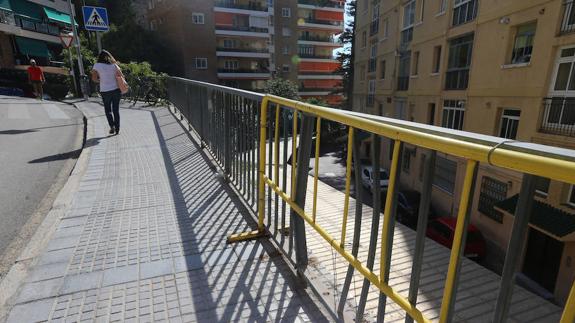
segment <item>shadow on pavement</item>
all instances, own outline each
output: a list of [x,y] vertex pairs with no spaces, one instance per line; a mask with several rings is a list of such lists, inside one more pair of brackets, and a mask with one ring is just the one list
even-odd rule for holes
[[56,154],[32,160],[28,162],[30,164],[41,163],[72,159],[77,159],[84,148],[88,148],[99,144],[100,140],[108,138],[109,137],[100,137],[96,138],[92,138],[86,141],[86,142],[82,148],[67,152],[63,153]]
[[[176,209],[178,222],[186,260],[187,272],[197,320],[225,322],[234,321],[273,321],[292,322],[298,320],[298,315],[306,315],[316,322],[329,321],[321,312],[315,303],[298,284],[288,269],[287,264],[271,243],[265,239],[261,240],[230,245],[226,243],[227,234],[251,230],[257,225],[237,196],[218,174],[206,155],[190,136],[178,136],[184,129],[179,125],[175,125],[173,117],[166,108],[159,111],[151,111],[158,135]],[[201,263],[197,262],[198,254],[201,258]]]

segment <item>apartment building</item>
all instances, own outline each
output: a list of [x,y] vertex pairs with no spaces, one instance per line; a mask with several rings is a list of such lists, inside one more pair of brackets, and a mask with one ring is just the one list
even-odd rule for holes
[[[575,149],[575,11],[572,0],[358,0],[355,69],[354,110],[432,125],[523,141]],[[555,299],[559,303],[564,303],[575,278],[575,188],[564,183],[540,179],[538,184],[526,247],[521,266],[521,279]],[[499,170],[483,163],[479,168],[472,208],[471,222],[480,228],[489,244],[487,262],[490,267],[500,270],[513,224],[513,216],[522,179],[520,174]],[[432,202],[442,215],[453,215],[457,213],[464,173],[465,161],[438,154]],[[428,152],[407,145],[402,154],[401,187],[420,190],[422,183],[422,166]],[[365,155],[370,155],[369,143],[366,139],[362,148]],[[390,151],[391,142],[383,142],[383,152]],[[390,159],[384,156],[383,164],[389,167]]]
[[340,86],[342,76],[333,74],[341,65],[334,58],[333,51],[339,47],[335,36],[341,33],[344,27],[344,5],[342,0],[225,0],[203,1],[167,0],[154,0],[149,2],[148,17],[150,29],[156,31],[167,38],[169,44],[178,54],[177,61],[182,75],[188,78],[207,81],[244,89],[261,90],[267,80],[276,77],[288,79],[298,84],[301,98],[320,97],[331,103],[338,103],[341,96],[332,94],[334,89]]
[[34,58],[41,67],[47,72],[67,74],[67,69],[62,68],[63,64],[59,59],[63,48],[59,37],[60,33],[71,31],[71,19],[69,13],[69,8],[67,0],[0,0],[0,68],[11,69],[26,69],[30,59]]

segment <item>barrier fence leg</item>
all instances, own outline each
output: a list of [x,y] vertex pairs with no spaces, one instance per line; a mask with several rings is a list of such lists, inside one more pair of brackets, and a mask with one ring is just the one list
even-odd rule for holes
[[[297,156],[296,188],[294,201],[301,209],[305,209],[305,204],[307,189],[309,165],[312,146],[314,123],[315,125],[315,118],[304,114],[301,128],[300,137],[299,150]],[[296,268],[299,276],[303,277],[308,264],[308,260],[307,245],[304,219],[297,214],[294,210],[291,210],[290,215],[293,225],[294,240],[296,260]]]

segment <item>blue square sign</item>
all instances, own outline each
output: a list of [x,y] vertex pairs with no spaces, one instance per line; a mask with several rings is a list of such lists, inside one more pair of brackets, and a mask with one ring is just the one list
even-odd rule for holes
[[84,25],[86,30],[91,31],[109,31],[109,22],[106,8],[98,7],[87,6],[83,6],[83,11]]

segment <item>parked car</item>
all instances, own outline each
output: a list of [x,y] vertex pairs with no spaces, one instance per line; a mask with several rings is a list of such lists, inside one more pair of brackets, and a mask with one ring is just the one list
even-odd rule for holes
[[[407,190],[398,192],[397,209],[397,221],[415,230],[417,227],[418,218],[421,196],[420,192],[413,190]],[[434,207],[430,205],[428,217],[430,220],[435,218],[437,213],[435,212]]]
[[[362,166],[361,177],[363,187],[367,189],[371,192],[373,192],[374,185],[373,166]],[[389,175],[386,169],[380,168],[380,187],[382,190],[386,190],[388,186],[389,180]]]
[[[426,231],[426,235],[430,238],[444,246],[450,248],[452,247],[457,219],[452,217],[440,217],[430,222]],[[485,255],[486,243],[481,233],[478,228],[471,224],[469,224],[467,230],[467,238],[464,252],[464,256],[475,259],[482,259]]]

